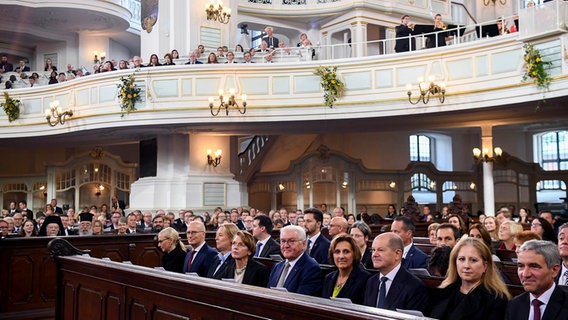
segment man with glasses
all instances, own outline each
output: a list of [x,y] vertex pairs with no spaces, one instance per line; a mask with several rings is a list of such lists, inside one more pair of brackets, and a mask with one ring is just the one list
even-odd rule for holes
[[191,245],[193,249],[188,252],[185,258],[183,270],[183,273],[189,272],[191,273],[195,272],[201,277],[206,277],[210,266],[216,256],[217,258],[218,252],[212,248],[205,242],[205,225],[200,221],[191,221],[189,224],[186,232],[189,245]]
[[17,213],[13,215],[14,226],[12,231],[10,232],[15,233],[21,232],[20,231],[21,229],[24,221],[23,217],[21,213]]
[[322,288],[322,280],[321,271],[318,263],[306,253],[306,233],[302,227],[291,225],[280,229],[281,254],[286,260],[282,261],[273,267],[269,278],[268,287],[277,287],[284,288],[289,292],[315,296],[319,296]]

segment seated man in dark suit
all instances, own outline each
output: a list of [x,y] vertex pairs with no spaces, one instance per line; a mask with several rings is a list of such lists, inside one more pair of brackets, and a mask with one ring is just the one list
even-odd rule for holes
[[518,250],[518,275],[526,292],[514,298],[508,303],[505,319],[524,319],[557,320],[568,319],[568,287],[556,285],[554,281],[560,269],[560,264],[561,258],[557,247],[553,242],[542,240],[531,240],[524,243]]
[[189,223],[186,234],[187,234],[188,243],[192,246],[192,250],[188,252],[184,262],[183,273],[190,272],[195,272],[201,277],[207,276],[209,268],[212,263],[214,258],[217,257],[218,252],[205,243],[205,232],[206,230],[204,224],[200,221],[193,221]]
[[399,236],[403,241],[404,246],[403,257],[403,262],[402,264],[407,270],[413,268],[427,268],[428,256],[413,244],[413,236],[415,229],[414,224],[410,218],[404,216],[400,216],[395,218],[391,226],[391,231]]
[[262,215],[257,215],[254,219],[252,224],[253,226],[252,231],[253,237],[257,240],[255,257],[265,257],[269,258],[273,255],[281,255],[280,246],[271,236],[273,228],[273,224],[271,220],[268,216]]
[[372,244],[372,258],[375,269],[379,269],[379,273],[369,279],[366,286],[364,304],[370,306],[391,310],[402,309],[423,311],[428,303],[428,293],[427,289],[421,280],[408,272],[401,264],[404,247],[402,239],[392,232],[388,232],[379,235],[375,238]]
[[304,211],[305,228],[308,238],[307,248],[309,255],[313,258],[320,264],[329,264],[328,256],[330,241],[320,233],[323,222],[323,213],[319,210],[315,208],[309,208]]
[[291,292],[315,296],[319,296],[322,288],[322,279],[320,265],[306,253],[306,233],[302,227],[291,225],[280,229],[281,251],[283,256],[286,260],[282,261],[274,266],[269,277],[268,287],[282,287]]

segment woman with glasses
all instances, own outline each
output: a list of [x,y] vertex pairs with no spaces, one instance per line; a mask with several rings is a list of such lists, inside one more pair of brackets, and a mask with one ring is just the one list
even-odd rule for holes
[[170,227],[168,227],[159,232],[158,237],[158,245],[160,249],[164,252],[162,259],[162,266],[165,270],[170,271],[182,273],[183,268],[184,264],[184,260],[186,255],[186,249],[184,245],[180,240],[178,232],[174,229]]
[[557,243],[557,239],[555,236],[554,229],[552,225],[545,219],[541,217],[539,217],[534,219],[531,223],[531,231],[535,232],[536,233],[543,238],[541,239]]
[[236,284],[237,283],[252,285],[262,287],[266,287],[267,283],[268,283],[269,273],[265,265],[253,259],[256,249],[255,241],[252,235],[246,231],[239,230],[232,239],[231,248],[231,255],[233,259],[230,261],[224,273],[222,278],[228,278],[235,279]]
[[366,284],[371,274],[360,267],[361,263],[361,253],[354,239],[346,233],[340,233],[331,241],[329,252],[329,260],[337,267],[337,271],[332,272],[325,277],[323,285],[322,298],[346,298],[357,304],[363,304]]
[[373,269],[372,255],[371,250],[367,245],[367,243],[371,235],[371,229],[366,223],[361,221],[357,221],[352,225],[350,232],[351,237],[353,237],[357,246],[361,253],[361,262],[366,269]]

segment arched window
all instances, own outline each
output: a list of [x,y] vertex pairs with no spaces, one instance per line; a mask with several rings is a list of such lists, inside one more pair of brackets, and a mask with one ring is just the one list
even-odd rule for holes
[[410,161],[432,162],[431,152],[432,154],[431,145],[431,140],[428,136],[422,135],[411,135],[410,138],[409,151],[410,149]]
[[[555,131],[551,132],[548,132],[541,135],[539,140],[539,161],[542,168],[547,171],[564,170],[568,170],[568,131]],[[550,190],[561,188],[561,182],[557,180],[547,180],[541,182],[540,188]]]

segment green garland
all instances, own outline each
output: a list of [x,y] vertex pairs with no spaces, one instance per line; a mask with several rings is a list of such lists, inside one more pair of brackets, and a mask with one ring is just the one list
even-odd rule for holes
[[129,113],[133,111],[137,110],[135,106],[137,101],[138,103],[141,99],[140,93],[141,89],[134,83],[135,81],[134,74],[128,75],[130,76],[120,78],[121,83],[117,84],[118,90],[118,98],[120,99],[121,109],[122,113]]
[[5,90],[4,94],[5,102],[1,104],[0,104],[5,113],[7,114],[9,122],[11,122],[19,118],[20,112],[20,100],[10,98],[9,94]]
[[329,67],[319,66],[313,74],[321,77],[321,86],[324,91],[324,101],[326,106],[332,108],[337,99],[343,96],[345,88],[345,84],[337,76],[337,67]]
[[549,85],[552,79],[549,75],[548,70],[549,66],[553,63],[547,61],[543,61],[540,54],[539,50],[535,48],[532,44],[525,44],[524,47],[525,52],[524,57],[525,65],[524,63],[525,72],[523,76],[522,80],[525,81],[532,79],[533,83],[539,88],[545,90],[549,90]]

